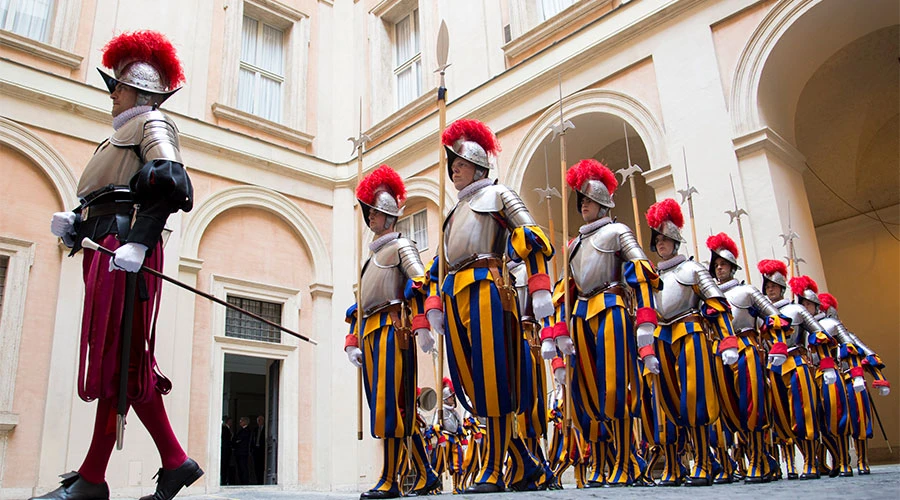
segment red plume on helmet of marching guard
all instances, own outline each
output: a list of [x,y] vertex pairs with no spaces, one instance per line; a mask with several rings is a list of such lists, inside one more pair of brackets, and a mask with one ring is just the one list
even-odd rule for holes
[[758,269],[764,280],[770,281],[784,288],[787,288],[787,275],[788,273],[786,265],[783,261],[771,259],[763,259],[757,265]]
[[402,214],[402,205],[406,198],[406,190],[403,180],[397,172],[387,165],[382,165],[362,179],[356,190],[356,195],[364,210],[364,217],[368,220],[368,209],[375,209],[388,215],[398,217]]
[[805,299],[818,305],[820,305],[820,301],[818,295],[818,285],[809,276],[798,276],[790,279],[789,283],[791,290],[795,297]]
[[604,207],[611,208],[615,206],[612,197],[618,185],[616,178],[610,169],[600,162],[594,159],[584,159],[569,168],[566,173],[566,183],[578,193],[578,204],[580,208],[583,197],[593,200]]
[[739,255],[737,247],[733,239],[723,232],[707,238],[706,243],[708,249],[712,252],[712,256],[710,260],[709,267],[710,274],[715,275],[715,259],[717,256],[727,261],[732,265],[734,270],[741,269],[737,262],[737,258]]
[[822,293],[818,295],[823,310],[827,310],[833,307],[836,311],[838,307],[838,303],[836,299],[832,294],[826,293]]
[[160,103],[173,94],[185,80],[184,72],[173,45],[163,34],[155,31],[137,31],[119,34],[103,47],[102,65],[114,71],[112,77],[98,68],[110,92],[114,91],[118,83],[126,84],[140,91],[158,96],[156,103]]

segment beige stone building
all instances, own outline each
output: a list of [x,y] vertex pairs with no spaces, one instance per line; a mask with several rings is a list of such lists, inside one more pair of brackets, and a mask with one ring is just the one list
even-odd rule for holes
[[[885,359],[889,379],[900,382],[897,310],[900,299],[899,65],[900,5],[894,0],[161,0],[0,0],[0,491],[0,498],[23,498],[55,487],[58,474],[78,468],[89,443],[94,407],[75,395],[81,303],[81,256],[71,258],[49,231],[51,213],[76,207],[75,183],[97,144],[111,133],[110,100],[96,69],[104,42],[124,30],[156,29],[171,37],[186,68],[187,85],[164,105],[180,128],[184,158],[195,187],[194,211],[169,218],[165,273],[222,298],[254,309],[318,341],[316,347],[236,319],[224,308],[166,284],[158,325],[157,359],[176,387],[165,399],[177,436],[208,473],[190,492],[220,491],[220,437],[222,416],[265,415],[270,425],[269,481],[284,489],[354,491],[370,487],[380,468],[380,451],[373,439],[356,440],[356,373],[342,352],[345,308],[353,302],[356,223],[354,196],[356,161],[347,138],[367,133],[366,170],[386,162],[407,178],[410,195],[404,224],[429,260],[435,252],[440,223],[436,37],[442,19],[450,33],[447,119],[474,117],[489,123],[504,146],[494,175],[519,192],[542,226],[553,220],[556,242],[562,241],[560,200],[543,203],[534,188],[560,186],[559,147],[548,128],[563,114],[576,127],[566,135],[568,163],[592,156],[618,170],[629,157],[646,171],[636,182],[640,211],[692,183],[701,261],[707,258],[703,241],[710,231],[738,236],[725,211],[733,208],[731,177],[739,206],[750,214],[742,221],[751,282],[759,285],[756,260],[788,255],[779,235],[793,230],[801,270],[838,298],[843,321]],[[115,496],[151,493],[159,459],[146,431],[132,418],[123,452],[115,452],[107,475]],[[900,448],[900,406],[896,392],[875,400],[892,446]],[[627,185],[620,188],[615,216],[631,226],[634,222]],[[895,460],[877,429],[869,452],[873,460]],[[433,385],[431,361],[422,355],[420,384]],[[579,220],[572,199],[569,221]],[[456,200],[448,187],[447,208]]]

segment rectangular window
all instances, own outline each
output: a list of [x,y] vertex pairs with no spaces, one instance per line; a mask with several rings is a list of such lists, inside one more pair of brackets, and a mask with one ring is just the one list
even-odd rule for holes
[[396,80],[398,108],[402,107],[417,98],[422,93],[421,74],[421,57],[419,35],[418,9],[414,9],[410,14],[404,17],[395,24],[395,67],[394,72]]
[[416,242],[417,249],[421,252],[428,248],[427,213],[425,209],[412,215],[399,220],[395,228],[399,232],[405,237]]
[[271,121],[280,123],[282,119],[284,78],[285,38],[283,31],[251,17],[244,16],[243,21],[237,108]]
[[7,271],[9,263],[9,256],[0,256],[0,316],[2,316],[2,311],[4,294]]
[[[276,328],[233,310],[226,309],[226,319],[225,336],[266,342],[281,343],[281,331]],[[278,303],[273,303],[233,296],[227,296],[227,302],[253,313],[279,325],[282,323],[282,305]]]
[[0,0],[0,28],[44,43],[48,43],[50,28],[50,21],[53,8],[53,0]]
[[539,0],[543,19],[545,21],[556,15],[575,3],[576,0]]

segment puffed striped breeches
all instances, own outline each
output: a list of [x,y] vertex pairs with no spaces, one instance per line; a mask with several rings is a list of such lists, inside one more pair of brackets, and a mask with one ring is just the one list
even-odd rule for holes
[[[362,348],[364,384],[370,413],[371,435],[377,438],[406,437],[408,430],[403,417],[409,394],[415,395],[416,381],[416,361],[415,351],[402,350],[393,326],[386,312],[366,319],[366,323],[379,320],[381,327],[364,336]],[[414,349],[415,343],[410,339],[407,349]],[[415,407],[407,409],[415,416]]]
[[[656,350],[660,363],[660,374],[655,376],[654,384],[658,390],[657,396],[664,411],[678,426],[695,427],[709,424],[717,420],[720,412],[715,360],[711,343],[703,331],[695,331],[683,335],[670,343],[657,337],[655,344]],[[663,332],[670,327],[661,325],[658,330]]]

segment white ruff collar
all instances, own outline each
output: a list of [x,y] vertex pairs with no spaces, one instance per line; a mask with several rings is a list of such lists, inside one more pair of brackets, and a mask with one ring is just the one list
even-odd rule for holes
[[376,239],[370,243],[369,247],[372,252],[376,252],[385,245],[390,242],[396,239],[400,236],[400,232],[389,232]]
[[153,106],[136,106],[124,111],[115,117],[113,119],[113,126],[114,130],[118,130],[133,118],[139,115],[153,110]]

